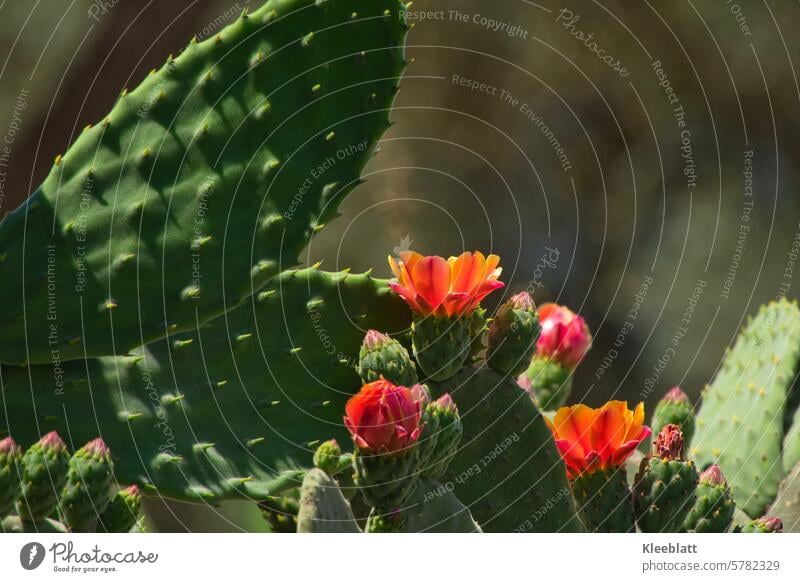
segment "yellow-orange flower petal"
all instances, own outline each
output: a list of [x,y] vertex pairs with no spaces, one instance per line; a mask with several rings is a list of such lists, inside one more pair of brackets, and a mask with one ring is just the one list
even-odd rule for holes
[[389,256],[389,264],[397,280],[388,284],[413,310],[421,315],[458,316],[471,313],[489,293],[504,286],[498,279],[502,271],[499,267],[499,257],[491,254],[488,258],[479,252],[466,252],[457,257],[444,258],[436,256],[424,256],[412,251],[405,251],[400,254],[399,260]]
[[636,447],[651,434],[650,428],[643,425],[644,417],[644,407],[642,402],[632,412],[624,401],[609,401],[597,410],[582,404],[562,408],[558,410],[552,422],[547,421],[561,455],[567,466],[568,475],[573,478],[582,473],[608,469],[619,466],[624,463]]

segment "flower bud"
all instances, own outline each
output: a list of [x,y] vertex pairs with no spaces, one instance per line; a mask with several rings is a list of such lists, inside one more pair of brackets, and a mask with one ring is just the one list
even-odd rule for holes
[[566,307],[552,303],[548,303],[541,306],[538,311],[541,328],[541,332],[536,347],[538,357],[554,360],[569,369],[573,369],[578,365],[590,348],[592,343],[592,337],[585,320]]
[[416,368],[407,350],[397,341],[382,333],[375,330],[369,330],[366,334],[360,350],[358,370],[360,377],[365,384],[376,381],[382,377],[398,385],[407,386],[414,386],[418,380]]
[[684,437],[684,442],[691,442],[695,427],[695,422],[694,407],[686,394],[681,388],[676,386],[669,390],[661,400],[656,407],[653,416],[653,425],[654,431],[659,431],[667,424],[675,424],[680,427]]
[[313,460],[314,466],[320,469],[331,476],[335,475],[347,467],[342,461],[342,452],[338,443],[335,439],[331,439],[320,444],[314,454]]
[[141,507],[142,499],[141,493],[137,485],[132,485],[119,491],[114,497],[106,509],[101,515],[98,526],[98,531],[103,531],[111,533],[127,533],[134,527]]
[[529,293],[523,292],[514,296],[499,309],[489,328],[487,359],[488,365],[497,372],[517,376],[527,369],[531,362],[540,330],[538,318],[532,298]]
[[52,431],[44,436],[27,450],[23,456],[22,492],[17,505],[18,514],[24,521],[39,521],[49,516],[55,509],[58,503],[59,494],[66,483],[69,463],[69,455],[66,445],[56,432]]
[[113,465],[109,448],[101,438],[96,438],[85,445],[73,455],[69,462],[68,479],[61,496],[60,507],[65,521],[73,531],[92,531],[97,518],[107,508],[111,497],[110,488],[113,478]]
[[360,392],[349,399],[346,405],[346,415],[344,421],[353,438],[356,447],[363,452],[372,453],[393,453],[402,451],[415,443],[420,435],[420,406],[409,388],[395,385],[383,379],[363,386]]
[[712,486],[727,486],[727,481],[719,466],[715,464],[713,464],[700,474],[699,481],[702,484]]

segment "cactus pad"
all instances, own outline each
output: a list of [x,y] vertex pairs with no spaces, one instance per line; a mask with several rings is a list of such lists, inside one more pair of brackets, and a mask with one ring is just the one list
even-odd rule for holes
[[315,468],[309,471],[304,478],[301,490],[297,523],[297,533],[357,533],[361,531],[356,521],[349,504],[340,490],[336,482],[323,471]]
[[213,502],[245,496],[261,499],[300,484],[291,472],[310,465],[317,444],[333,436],[345,443],[350,437],[341,422],[345,401],[362,386],[353,366],[366,327],[376,327],[395,332],[409,325],[408,309],[387,289],[386,282],[344,272],[331,274],[313,268],[283,273],[249,303],[189,334],[179,334],[144,348],[135,356],[62,363],[66,385],[60,394],[55,388],[52,366],[4,367],[2,392],[7,416],[0,416],[0,436],[10,432],[23,446],[38,439],[37,430],[59,429],[79,443],[96,436],[98,424],[113,455],[118,480],[176,499]]
[[335,216],[340,201],[354,188],[388,122],[388,114],[405,63],[403,41],[407,29],[400,0],[271,0],[203,42],[194,42],[146,78],[136,89],[123,93],[106,118],[93,127],[87,127],[26,202],[0,224],[0,305],[0,363],[50,363],[54,352],[60,360],[125,354],[139,345],[195,328],[252,295],[271,277],[293,265],[312,234]]
[[702,406],[696,420],[696,433],[689,452],[701,469],[713,463],[719,465],[728,478],[736,504],[753,518],[762,515],[776,495],[780,481],[784,474],[781,452],[784,435],[784,411],[789,389],[794,379],[800,356],[800,312],[796,304],[783,300],[765,306],[740,335],[731,351],[727,355],[720,371],[703,396]]
[[550,430],[525,391],[512,379],[485,368],[464,368],[454,377],[444,383],[430,383],[435,396],[448,392],[457,404],[463,426],[461,445],[442,481],[471,512],[484,531],[491,532],[574,532],[583,530],[569,487],[565,466],[558,452]]

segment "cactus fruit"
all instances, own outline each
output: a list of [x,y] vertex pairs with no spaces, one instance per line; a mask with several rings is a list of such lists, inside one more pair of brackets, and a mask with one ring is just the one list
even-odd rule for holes
[[781,518],[764,516],[756,519],[741,528],[741,533],[783,533],[783,523]]
[[540,409],[546,411],[556,410],[564,405],[571,394],[573,382],[573,376],[572,371],[555,361],[545,358],[534,357],[529,366],[518,378],[518,382],[530,395],[533,400]]
[[324,472],[319,469],[311,469],[306,475],[302,484],[297,517],[297,533],[357,533],[361,531],[356,521],[349,504],[342,494],[336,482]]
[[445,394],[428,405],[427,409],[428,417],[433,426],[435,441],[428,457],[420,464],[423,468],[420,476],[431,479],[440,479],[445,474],[453,456],[457,453],[463,432],[463,428],[457,407],[449,394]]
[[531,362],[540,331],[538,317],[532,297],[528,292],[521,292],[513,297],[499,308],[490,325],[488,334],[487,365],[499,373],[517,376],[526,370]]
[[365,384],[384,378],[398,385],[407,386],[413,386],[419,383],[415,365],[406,349],[396,340],[375,330],[368,330],[360,349],[358,370],[360,377]]
[[686,443],[691,442],[695,429],[694,407],[686,394],[680,387],[677,386],[670,389],[659,402],[656,407],[653,414],[652,427],[655,434],[658,434],[665,425],[670,424],[675,424],[680,427]]
[[726,479],[718,466],[713,465],[700,474],[699,481],[696,491],[696,499],[695,504],[684,521],[684,530],[689,532],[706,533],[722,533],[727,531],[733,521],[735,509],[735,503],[732,498]]
[[631,494],[624,465],[581,474],[572,481],[572,490],[579,508],[580,516],[587,529],[592,532],[615,533],[627,533],[635,530]]
[[648,533],[681,532],[687,516],[695,505],[696,499],[696,490],[699,478],[694,463],[683,459],[683,438],[678,425],[666,425],[658,435],[654,448],[655,454],[642,460],[633,488],[634,506],[637,524],[642,531]]
[[[102,122],[84,132],[54,166],[42,185],[0,225],[2,332],[0,336],[0,363],[50,363],[53,349],[61,360],[123,354],[140,344],[194,328],[252,295],[271,277],[294,263],[312,234],[334,216],[341,201],[355,186],[388,123],[388,114],[405,64],[403,42],[407,29],[400,0],[358,0],[326,2],[315,0],[272,0],[202,42],[194,42],[130,92],[125,92]],[[134,279],[158,290],[159,300],[141,300],[142,287]],[[47,291],[57,289],[57,305]]]
[[38,521],[47,518],[57,507],[59,500],[59,496],[67,480],[68,469],[70,457],[65,444],[56,431],[51,431],[25,451],[22,460],[23,469],[21,495],[17,504],[17,513],[23,521]]
[[69,462],[68,478],[60,499],[60,511],[66,524],[74,531],[88,531],[92,529],[98,517],[104,512],[110,500],[110,488],[113,477],[113,464],[109,449],[101,438],[96,438],[85,445],[74,454]]
[[[388,289],[385,281],[345,272],[330,274],[313,268],[283,273],[249,305],[243,306],[193,332],[145,346],[135,356],[62,363],[64,387],[58,394],[51,366],[3,367],[0,394],[6,405],[0,416],[0,432],[11,434],[24,446],[36,440],[36,427],[56,428],[79,443],[96,437],[98,424],[113,453],[119,482],[141,485],[143,491],[187,501],[213,503],[243,497],[261,499],[299,485],[298,469],[309,467],[318,441],[335,438],[342,442],[349,437],[340,419],[347,397],[360,387],[352,356],[357,353],[365,332],[350,320],[357,313],[361,325],[397,332],[409,326],[408,310]],[[86,414],[87,401],[93,403],[93,415]],[[32,386],[35,390],[35,408],[31,401]]]
[[137,485],[132,485],[117,492],[100,516],[97,526],[98,531],[104,531],[110,533],[125,533],[130,532],[137,522],[142,502],[142,496],[140,490]]
[[529,531],[534,532],[575,532],[583,530],[569,487],[565,467],[561,460],[551,433],[539,411],[514,381],[487,368],[465,368],[447,382],[430,384],[434,395],[450,393],[458,408],[463,426],[463,436],[457,452],[441,481],[471,512],[484,531],[491,532]]
[[800,311],[795,304],[783,299],[765,306],[740,334],[733,349],[728,353],[716,378],[705,390],[696,422],[696,430],[690,451],[700,468],[717,463],[728,477],[732,493],[737,505],[753,518],[762,515],[776,496],[784,471],[781,455],[784,436],[784,410],[789,390],[794,380],[800,358]]
[[10,436],[0,440],[0,519],[10,513],[14,507],[21,490],[20,473],[22,469],[20,462],[22,458],[22,450]]
[[412,345],[415,358],[425,376],[434,381],[442,381],[452,377],[463,367],[469,356],[472,339],[470,319],[465,317],[438,317],[434,316],[420,317],[415,315],[412,327]]

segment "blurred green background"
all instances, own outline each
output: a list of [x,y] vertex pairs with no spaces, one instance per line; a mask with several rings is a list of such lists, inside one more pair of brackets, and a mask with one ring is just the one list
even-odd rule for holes
[[[501,255],[507,294],[528,288],[538,300],[563,302],[585,316],[595,334],[595,346],[577,373],[574,399],[596,404],[611,398],[642,400],[651,408],[666,389],[678,383],[696,399],[744,320],[760,304],[779,296],[796,297],[795,264],[800,247],[799,142],[800,94],[795,64],[800,62],[800,5],[793,2],[602,1],[561,3],[520,0],[417,0],[408,11],[416,25],[409,37],[408,55],[412,58],[380,155],[367,167],[367,182],[344,203],[342,216],[315,239],[304,262],[323,260],[325,269],[350,267],[389,276],[386,256],[401,247],[442,256],[477,249]],[[64,0],[0,1],[0,146],[0,213],[14,209],[39,182],[82,127],[100,118],[124,87],[132,86],[194,36],[211,36],[253,2],[221,0]],[[256,510],[241,505],[207,510],[152,499],[149,509],[154,530],[217,530],[264,529]]]

